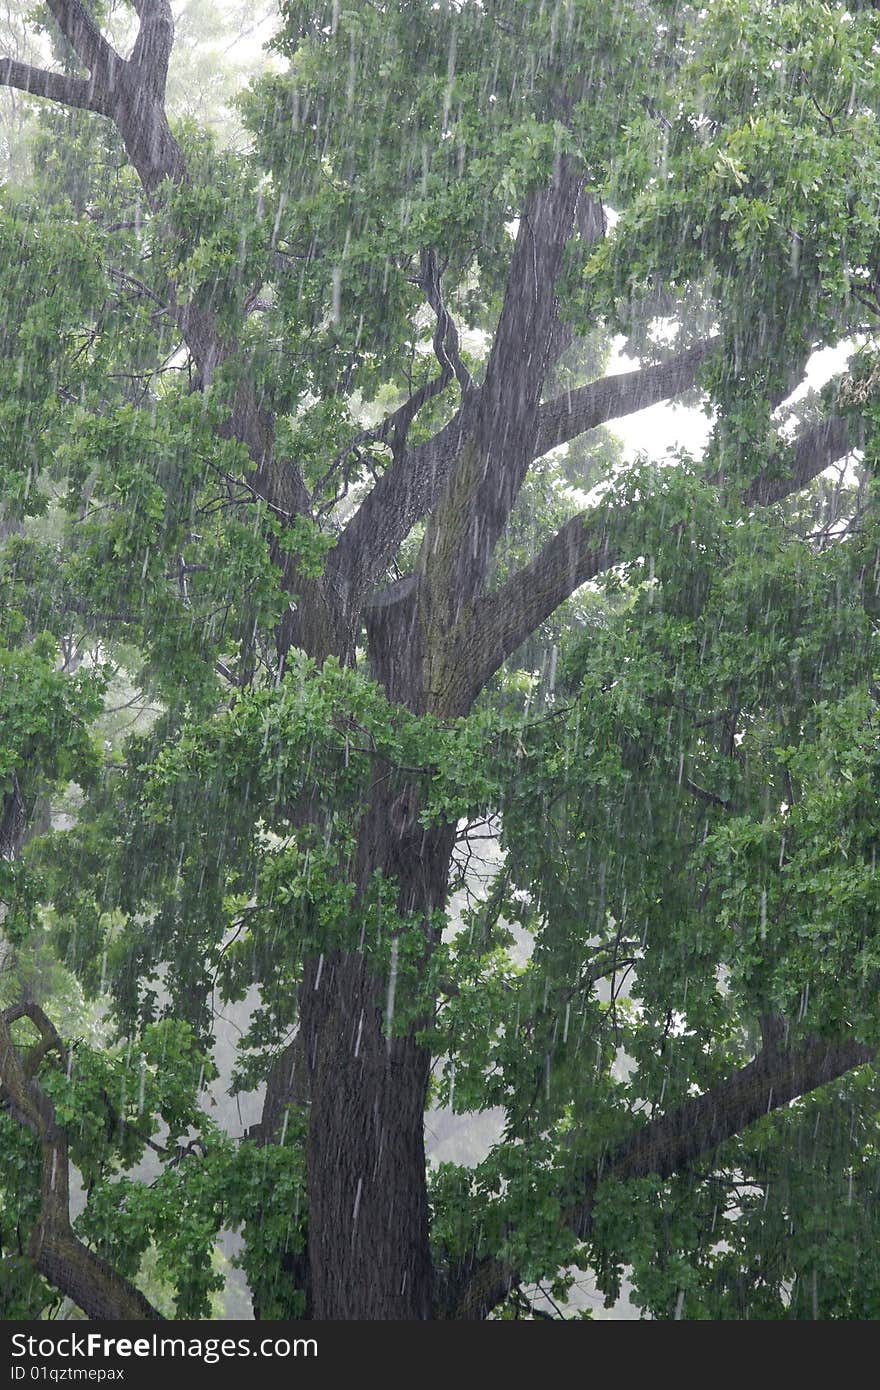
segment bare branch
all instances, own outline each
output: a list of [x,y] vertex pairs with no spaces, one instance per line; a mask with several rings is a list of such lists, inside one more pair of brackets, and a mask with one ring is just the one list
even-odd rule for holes
[[[405,448],[407,434],[416,416],[425,404],[442,393],[450,383],[453,373],[448,364],[439,375],[422,384],[398,407],[373,428],[360,431],[339,451],[330,467],[318,481],[314,490],[316,498],[321,498],[327,486],[338,473],[347,460],[351,458],[357,463],[361,462],[360,446],[372,443],[385,443],[389,445],[394,459],[399,461]],[[325,514],[332,510],[344,494],[344,487],[320,504],[320,513]]]
[[452,317],[443,301],[441,285],[442,273],[438,265],[437,256],[435,250],[422,250],[420,261],[419,284],[436,316],[437,320],[433,343],[434,352],[444,374],[455,374],[463,393],[470,390],[473,384],[470,373],[461,360],[458,330]]
[[8,58],[0,58],[0,85],[12,87],[34,96],[42,97],[74,108],[88,110],[105,115],[111,114],[108,97],[102,86],[93,80],[48,71]]
[[694,386],[700,369],[717,347],[721,339],[713,337],[662,364],[604,377],[546,403],[540,407],[535,457],[539,457],[556,447],[610,420],[624,417],[681,394]]
[[719,795],[698,785],[688,778],[684,778],[682,784],[695,798],[707,804],[727,810],[731,809],[732,803]]
[[130,287],[142,296],[147,298],[168,314],[174,316],[175,310],[163,302],[162,298],[140,279],[117,267],[107,266],[106,271],[109,278],[122,286]]

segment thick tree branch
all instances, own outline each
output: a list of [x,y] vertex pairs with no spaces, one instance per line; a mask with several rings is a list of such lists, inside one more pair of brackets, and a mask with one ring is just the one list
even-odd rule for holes
[[831,417],[806,430],[796,441],[790,463],[779,469],[765,469],[743,493],[743,501],[747,504],[769,505],[781,500],[809,484],[826,468],[845,456],[850,450],[847,421],[839,417]]
[[404,620],[414,640],[430,628],[434,639],[422,652],[412,647],[409,675],[438,713],[445,700],[458,701],[457,682],[447,667],[450,635],[482,585],[494,545],[503,529],[534,454],[538,407],[545,378],[558,346],[556,285],[567,243],[574,228],[583,177],[572,161],[562,158],[551,183],[528,197],[511,259],[505,298],[481,388],[465,390],[457,416],[432,440],[416,450],[406,451],[365,500],[330,559],[327,573],[356,613],[414,522],[428,512],[429,520],[419,559],[417,585]]
[[[576,210],[576,230],[582,248],[592,247],[606,235],[606,219],[602,199],[584,189],[579,197]],[[563,320],[557,315],[552,332],[548,359],[551,366],[559,361],[563,354],[575,341],[576,333],[572,323]]]
[[732,803],[719,795],[695,783],[689,778],[683,778],[681,785],[694,797],[704,803],[727,810],[731,808]]
[[437,376],[424,383],[400,406],[385,418],[374,430],[366,432],[357,442],[363,442],[369,439],[389,444],[395,457],[399,457],[405,445],[408,431],[416,416],[423,406],[440,394],[449,384],[453,374],[451,368],[444,367]]
[[556,447],[608,421],[626,416],[681,394],[694,386],[700,369],[717,347],[721,339],[713,337],[662,364],[604,377],[543,404],[540,408],[535,457],[539,457]]
[[[366,498],[344,532],[337,550],[337,564],[351,572],[356,558],[363,570],[364,592],[376,583],[412,526],[433,507],[446,484],[471,427],[477,400],[471,399],[471,413],[466,417],[460,412],[435,438],[407,451]],[[594,428],[682,394],[695,386],[700,370],[721,341],[714,336],[665,363],[605,377],[542,404],[538,412],[538,429],[534,449],[536,458]],[[796,447],[794,473],[758,478],[744,496],[744,501],[764,504],[778,500],[805,484],[846,451],[843,422],[834,420],[805,432]]]
[[445,1278],[441,1275],[437,1282],[435,1305],[436,1320],[483,1321],[523,1282],[519,1273],[510,1263],[491,1256],[479,1258],[471,1258],[452,1268]]
[[[0,1099],[18,1123],[32,1132],[40,1142],[42,1158],[41,1210],[30,1241],[29,1257],[38,1271],[91,1318],[115,1320],[159,1319],[160,1315],[141,1292],[92,1252],[74,1233],[69,1216],[69,1160],[66,1131],[57,1123],[54,1104],[33,1073],[51,1049],[66,1057],[63,1044],[50,1020],[36,1004],[29,1003],[12,1006],[0,1015]],[[25,1059],[21,1057],[12,1038],[11,1027],[21,1017],[28,1017],[40,1033],[40,1041]]]
[[278,1055],[269,1070],[260,1121],[248,1131],[248,1137],[261,1146],[279,1141],[284,1125],[285,1114],[289,1106],[303,1106],[308,1104],[309,1092],[307,1059],[305,1055],[303,1034],[299,1029],[294,1037]]
[[100,84],[92,80],[43,70],[9,58],[0,58],[0,85],[13,87],[30,95],[42,97],[72,107],[109,115],[111,109],[108,96]]
[[[808,1039],[787,1048],[776,1034],[752,1061],[716,1087],[677,1106],[638,1129],[606,1157],[596,1171],[586,1175],[579,1198],[563,1209],[563,1221],[581,1239],[587,1239],[592,1229],[595,1195],[602,1182],[657,1176],[664,1179],[691,1171],[697,1162],[714,1156],[721,1146],[766,1115],[874,1060],[876,1050],[853,1040]],[[512,1266],[492,1256],[467,1263],[452,1273],[444,1293],[446,1304],[443,1315],[458,1319],[483,1319],[521,1282]]]
[[169,62],[174,40],[174,23],[169,0],[131,0],[140,20],[139,32],[129,61],[131,66],[142,70],[145,80],[158,98],[164,97]]
[[[531,563],[513,575],[500,590],[476,602],[472,620],[461,640],[466,646],[470,672],[478,690],[538,625],[583,584],[618,562],[619,550],[614,534],[621,523],[631,524],[630,514],[616,516],[605,507],[590,513],[580,513],[563,526]],[[839,417],[833,417],[806,430],[797,440],[789,457],[782,453],[779,464],[770,464],[741,495],[745,505],[767,505],[781,500],[811,483],[824,469],[847,454],[850,447],[846,422]],[[723,479],[717,475],[709,481],[723,486]]]
[[90,80],[41,71],[10,59],[0,60],[0,82],[70,105],[94,111],[112,117],[122,137],[128,156],[137,171],[151,202],[164,179],[179,183],[187,177],[182,153],[169,129],[162,103],[168,60],[173,42],[173,23],[168,0],[143,0],[135,5],[142,21],[131,61],[123,60],[102,35],[96,23],[79,0],[48,0],[49,7],[62,33],[81,62],[91,73]]
[[587,513],[580,513],[563,526],[532,562],[514,574],[500,590],[477,602],[467,638],[470,665],[475,677],[483,684],[547,617],[580,586],[617,563],[618,552],[611,538],[609,524],[614,516],[600,513],[591,521]]
[[[406,451],[373,488],[345,529],[330,563],[350,576],[360,602],[379,580],[410,529],[434,507],[476,422],[479,392],[476,388],[457,415],[432,439]],[[589,430],[671,398],[693,387],[700,367],[710,356],[718,341],[710,339],[667,363],[606,377],[543,404],[538,409],[538,427],[533,452],[535,458]]]
[[[503,305],[479,395],[473,436],[466,441],[445,488],[431,514],[419,560],[421,602],[435,630],[450,632],[482,585],[494,547],[504,528],[534,454],[537,426],[537,411],[553,351],[558,308],[556,289],[566,246],[573,231],[584,175],[574,160],[561,158],[552,182],[527,198],[510,264]],[[428,675],[428,685],[438,695],[446,684],[441,654],[437,670]]]
[[0,859],[15,859],[24,840],[27,822],[27,813],[17,774],[13,771],[11,778],[11,788],[0,796]]
[[104,37],[95,21],[80,0],[47,0],[48,7],[60,29],[79,59],[95,78],[106,77],[121,60]]
[[[330,467],[315,486],[315,497],[323,497],[327,487],[348,459],[361,463],[361,446],[376,443],[388,444],[394,459],[399,460],[405,447],[407,435],[414,419],[423,406],[443,392],[452,380],[452,369],[447,367],[413,392],[407,399],[376,426],[359,432],[339,451]],[[347,489],[344,481],[333,496],[325,499],[320,505],[319,514],[324,515],[332,511]]]
[[[468,439],[478,425],[484,397],[482,388],[477,388],[457,368],[459,382],[466,391],[461,410],[434,438],[403,453],[366,498],[348,525],[330,562],[347,577],[358,604],[380,579],[410,529],[434,508]],[[545,275],[542,291],[547,334],[543,369],[530,339],[528,319],[535,316],[534,290],[523,297],[519,292],[523,280],[535,281],[535,246],[527,225],[521,227],[511,266],[505,309],[495,342],[504,328],[507,340],[527,366],[536,382],[570,341],[570,334],[560,327],[555,304],[554,277]],[[583,191],[576,202],[575,223],[580,238],[589,246],[604,234],[604,215],[599,201]],[[628,403],[640,394],[636,391],[602,399],[610,413],[594,422],[598,423],[634,408]],[[443,314],[449,320],[438,286],[431,286],[430,301],[438,316],[438,332]],[[459,347],[456,337],[444,336],[445,352],[454,369]],[[537,458],[551,446],[542,442],[544,406],[538,422],[538,442],[532,455]],[[501,346],[494,348],[489,367],[496,376],[500,373]],[[564,411],[569,412],[570,396],[561,399]],[[653,403],[653,397],[635,406]],[[487,385],[493,377],[487,368]],[[534,217],[537,194],[531,210]]]
[[[665,1178],[690,1171],[697,1160],[714,1155],[718,1148],[762,1117],[874,1060],[876,1050],[853,1040],[835,1041],[809,1038],[788,1048],[773,1042],[725,1082],[685,1102],[636,1131],[605,1159],[595,1177],[595,1186],[609,1179],[624,1180],[654,1175]],[[580,1235],[587,1235],[591,1225],[592,1197],[588,1191],[584,1200],[566,1213],[566,1222]]]
[[403,541],[416,523],[432,509],[472,428],[479,394],[476,390],[468,394],[453,418],[430,440],[405,450],[399,461],[385,472],[371,490],[347,525],[328,561],[328,570],[334,572],[347,587],[353,607],[360,608],[369,592],[381,578]]

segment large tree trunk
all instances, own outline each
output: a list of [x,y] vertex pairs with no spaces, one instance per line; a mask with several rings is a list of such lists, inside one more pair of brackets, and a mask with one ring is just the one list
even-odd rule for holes
[[306,1032],[312,1088],[308,1149],[309,1219],[309,1257],[313,1317],[320,1319],[428,1319],[431,1314],[432,1292],[423,1129],[430,1056],[411,1037],[387,1038],[383,1028],[383,1011],[376,1001],[382,986],[369,972],[364,956],[336,954],[310,965],[304,987],[302,1026]]
[[[316,1319],[402,1320],[431,1318],[433,1297],[424,1142],[424,1116],[431,1058],[429,1050],[416,1040],[414,1025],[402,1036],[394,1036],[394,972],[378,977],[365,953],[335,951],[307,962],[299,1007],[310,1093],[308,1163],[311,1312]],[[364,885],[377,867],[398,879],[398,910],[423,918],[424,958],[428,960],[434,941],[428,915],[444,903],[454,830],[421,828],[411,787],[395,793],[383,779],[361,830],[359,880]]]

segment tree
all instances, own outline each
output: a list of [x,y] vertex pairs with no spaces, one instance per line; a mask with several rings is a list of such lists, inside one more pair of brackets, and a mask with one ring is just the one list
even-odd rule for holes
[[[4,1295],[14,1313],[46,1306],[52,1286],[92,1317],[153,1317],[137,1278],[150,1245],[185,1317],[205,1312],[216,1231],[239,1226],[257,1315],[379,1319],[518,1315],[528,1286],[588,1266],[611,1298],[625,1263],[655,1316],[877,1316],[878,1276],[853,1260],[875,1233],[878,972],[875,447],[880,165],[874,9],[808,1],[715,4],[420,0],[283,3],[276,49],[288,67],[256,82],[242,104],[253,152],[242,158],[164,113],[174,25],[167,0],[133,0],[140,28],[126,58],[107,40],[103,5],[48,0],[57,66],[0,60],[2,83],[51,102],[36,138],[34,183],[7,195],[2,376],[4,656],[0,697],[19,711],[3,729],[6,935],[14,951],[43,940],[90,993],[112,992],[115,1041],[69,1046],[42,1003],[20,996],[1,1015]],[[241,1057],[240,1084],[267,1082],[262,1122],[236,1142],[200,1110],[214,997],[238,1000],[260,992]],[[700,391],[713,419],[706,454],[619,467],[614,450],[583,437],[623,415]],[[502,1105],[504,1136],[478,1167],[426,1169],[423,1130],[429,1093],[465,1111]],[[100,768],[86,736],[113,655],[160,711]],[[73,829],[20,844],[38,789],[75,777],[86,792]],[[504,856],[452,934],[446,911],[479,835],[500,830]],[[816,347],[844,344],[853,362],[820,397],[784,406]],[[73,681],[52,667],[52,642],[88,633],[97,659]],[[615,332],[642,365],[601,375]],[[149,1144],[162,1168],[149,1187],[126,1174]],[[89,1199],[75,1227],[68,1216],[71,1162]],[[533,940],[527,962],[512,949],[517,922]]]

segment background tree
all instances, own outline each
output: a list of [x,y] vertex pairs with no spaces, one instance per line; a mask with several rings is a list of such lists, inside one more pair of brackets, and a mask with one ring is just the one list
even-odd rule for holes
[[[43,125],[32,186],[10,193],[3,221],[2,499],[11,526],[1,557],[15,654],[25,634],[87,632],[99,653],[120,652],[161,715],[100,770],[71,831],[37,841],[7,875],[5,931],[14,947],[41,932],[88,991],[111,991],[118,1047],[68,1046],[38,1003],[12,1000],[1,1018],[3,1250],[94,1317],[151,1316],[137,1273],[151,1244],[183,1316],[199,1316],[216,1281],[210,1249],[221,1226],[244,1230],[243,1262],[259,1315],[383,1318],[479,1317],[528,1309],[522,1287],[589,1267],[611,1298],[628,1263],[641,1301],[657,1316],[875,1315],[875,1280],[853,1261],[875,1234],[877,967],[874,428],[878,242],[877,19],[872,8],[726,1],[707,12],[674,3],[495,3],[283,4],[276,50],[287,68],[256,83],[241,106],[253,147],[245,157],[164,113],[174,25],[167,2],[136,0],[137,36],[119,52],[102,6],[49,0],[56,67],[0,59],[0,81],[78,114]],[[239,1084],[267,1083],[262,1123],[237,1143],[199,1109],[214,999],[241,1000],[256,986],[259,998],[242,1051]],[[612,420],[698,389],[713,417],[706,453],[620,469],[613,448],[583,449],[582,437]],[[422,1126],[430,1088],[457,1109],[504,1108],[504,1137],[477,1168],[426,1169]],[[457,932],[445,932],[449,897],[478,824],[500,819],[504,859]],[[860,343],[844,380],[786,414],[785,403],[816,347]],[[45,779],[78,777],[70,727],[55,725],[36,762]],[[4,794],[30,813],[18,768],[35,760],[13,724]],[[641,367],[603,376],[611,333],[624,334]],[[87,695],[51,670],[47,636],[39,650],[54,707]],[[74,1229],[68,1214],[68,1163],[81,1171],[88,1201]],[[46,1284],[16,1276],[14,1311],[43,1306]],[[150,1187],[128,1175],[148,1143],[162,1166]],[[528,961],[510,950],[518,921],[533,939]]]

